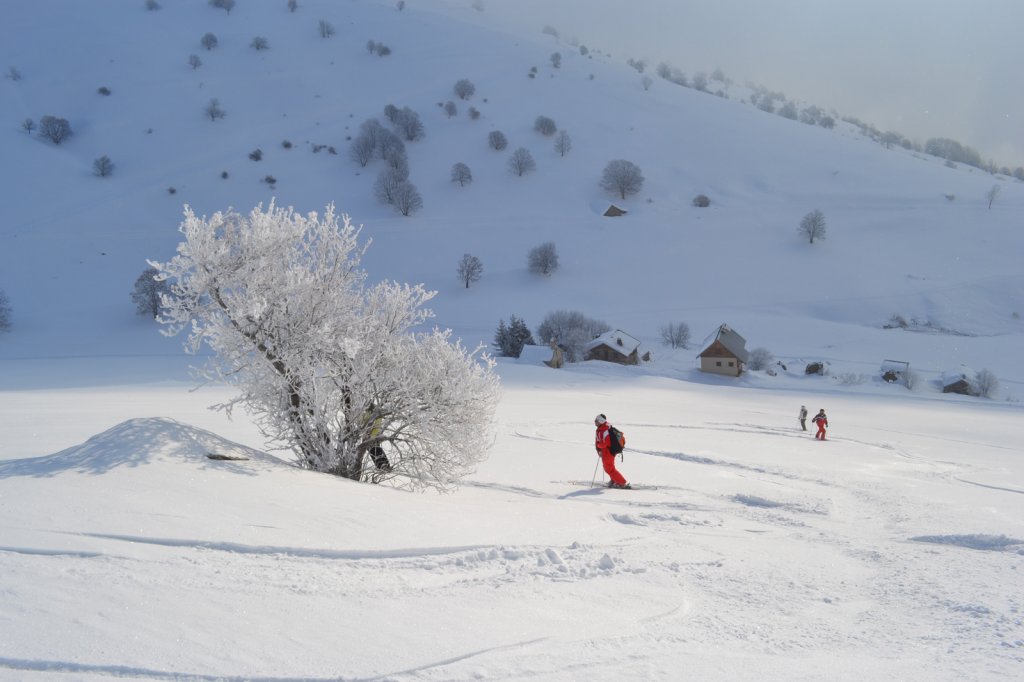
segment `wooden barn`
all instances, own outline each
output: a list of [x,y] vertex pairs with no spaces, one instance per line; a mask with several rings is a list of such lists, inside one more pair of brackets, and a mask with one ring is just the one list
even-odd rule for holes
[[722,324],[715,333],[712,340],[699,355],[701,371],[728,376],[738,377],[742,372],[748,357],[748,353],[745,347],[746,340],[726,324]]
[[519,362],[530,364],[542,364],[552,368],[561,368],[564,363],[564,358],[562,349],[552,342],[550,345],[524,345],[518,358]]
[[641,342],[635,338],[620,330],[613,330],[600,335],[585,346],[584,351],[584,360],[600,360],[628,365],[637,365],[641,360],[650,361],[650,353],[641,351]]
[[881,367],[881,375],[883,380],[889,383],[897,383],[906,384],[910,375],[909,362],[890,360],[883,360]]
[[608,217],[616,217],[624,215],[628,213],[628,211],[613,204],[610,204],[607,208],[602,215]]
[[943,393],[954,393],[972,396],[977,394],[971,380],[975,375],[972,369],[962,366],[955,370],[944,372],[941,377],[942,389]]

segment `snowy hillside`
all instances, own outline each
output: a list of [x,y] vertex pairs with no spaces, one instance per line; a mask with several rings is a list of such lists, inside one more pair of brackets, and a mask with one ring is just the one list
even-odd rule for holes
[[[0,215],[0,289],[11,303],[11,329],[0,334],[0,679],[111,679],[677,680],[1013,679],[1024,664],[1024,416],[1022,183],[865,140],[847,127],[827,131],[655,78],[649,88],[610,46],[577,47],[541,31],[515,32],[467,0],[298,0],[239,0],[229,13],[202,0],[80,2],[41,0],[3,8],[0,54],[21,78],[0,81],[5,196]],[[271,451],[244,413],[230,420],[206,407],[233,397],[223,385],[192,388],[181,338],[165,338],[128,298],[147,262],[173,256],[185,203],[201,214],[271,202],[309,213],[334,202],[373,242],[363,262],[372,279],[420,283],[437,290],[434,321],[471,345],[491,342],[499,321],[521,316],[534,331],[552,310],[578,311],[637,337],[654,359],[635,368],[590,361],[555,370],[506,357],[497,363],[503,389],[491,456],[453,495],[413,495],[300,470],[289,453]],[[382,159],[360,166],[348,153],[361,125],[391,104],[418,112],[427,135],[406,144],[411,180],[422,196],[423,208],[406,217],[373,195]],[[700,373],[694,355],[723,322],[781,363],[731,379]],[[592,418],[601,411],[629,435],[623,470],[637,491],[597,490]],[[941,393],[940,377],[962,366],[989,370],[999,381],[988,398]],[[641,191],[623,200],[599,187],[604,167],[616,158],[633,162],[645,176]],[[830,412],[831,441],[815,442],[796,423],[799,405]],[[561,264],[549,277],[528,272],[527,251],[550,240]],[[75,134],[57,146],[21,124],[65,117]],[[879,378],[884,360],[907,361],[918,379],[910,389]],[[549,116],[573,143],[564,157],[533,125]],[[693,332],[688,349],[663,346],[660,328],[681,321]],[[827,235],[811,244],[797,227],[812,209],[827,217]],[[466,289],[455,269],[466,252],[483,261],[483,277]],[[537,170],[517,177],[506,164],[519,146],[531,152]],[[93,161],[106,154],[116,166],[109,177],[94,176]],[[450,181],[455,162],[473,171],[466,186]],[[452,91],[461,78],[476,85],[467,101]],[[487,144],[493,130],[508,137],[502,152]],[[212,121],[204,111],[215,98],[226,116]],[[629,212],[615,219],[601,215],[612,202]],[[825,363],[824,376],[804,374],[810,362]]]

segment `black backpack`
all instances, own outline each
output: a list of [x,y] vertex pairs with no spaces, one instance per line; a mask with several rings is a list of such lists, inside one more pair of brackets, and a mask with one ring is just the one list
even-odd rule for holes
[[615,455],[623,452],[626,440],[623,433],[613,426],[610,426],[609,431],[609,452]]

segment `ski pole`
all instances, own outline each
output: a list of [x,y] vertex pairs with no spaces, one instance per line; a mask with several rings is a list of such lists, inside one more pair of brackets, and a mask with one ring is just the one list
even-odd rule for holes
[[594,487],[594,484],[596,480],[596,476],[598,465],[600,461],[599,459],[595,464],[595,468],[593,477],[592,478],[591,488]]

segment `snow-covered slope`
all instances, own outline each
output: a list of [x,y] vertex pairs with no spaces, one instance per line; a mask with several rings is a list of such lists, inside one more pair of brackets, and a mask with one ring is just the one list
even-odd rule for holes
[[[0,288],[11,298],[13,329],[0,337],[0,678],[13,680],[198,679],[591,680],[1012,679],[1024,662],[1021,585],[1024,539],[1022,300],[1022,184],[870,143],[847,130],[814,128],[658,80],[645,92],[635,71],[594,44],[588,57],[545,34],[510,32],[468,2],[303,0],[292,14],[284,1],[239,0],[229,15],[201,0],[166,1],[154,12],[138,0],[91,3],[39,0],[3,8],[0,56],[24,77],[0,82],[5,196],[0,209]],[[639,338],[655,359],[637,368],[586,362],[558,370],[502,358],[497,436],[489,458],[453,495],[414,495],[298,470],[287,453],[271,453],[244,413],[230,421],[205,407],[232,397],[222,385],[189,390],[181,344],[135,313],[128,294],[147,261],[172,256],[184,202],[202,213],[270,201],[309,212],[333,202],[365,227],[370,278],[424,283],[438,290],[436,320],[471,343],[491,340],[499,320],[522,316],[533,330],[552,310],[578,310]],[[372,197],[380,160],[362,168],[348,157],[348,138],[388,104],[412,107],[425,122],[427,137],[406,147],[424,209],[405,218]],[[735,380],[698,373],[693,360],[701,341],[724,321],[785,364]],[[600,411],[626,432],[629,446],[620,467],[631,481],[657,489],[598,490],[590,420]],[[599,189],[602,170],[614,158],[637,163],[647,180],[619,219],[599,215],[614,198]],[[993,370],[1001,384],[992,400],[942,394],[935,380],[960,364]],[[65,116],[76,134],[59,147],[24,133],[20,120]],[[829,410],[832,440],[816,443],[796,425],[799,405]],[[555,241],[562,266],[548,278],[527,273],[526,252],[545,241]],[[884,359],[907,361],[922,379],[911,390],[878,379]],[[565,158],[532,125],[538,115],[552,117],[574,142]],[[811,245],[796,233],[800,218],[815,208],[826,214],[828,237]],[[483,260],[484,277],[467,289],[456,279],[456,264],[467,251]],[[661,346],[658,330],[670,321],[691,326],[691,348]],[[529,148],[538,170],[516,178],[504,166],[511,150]],[[94,178],[91,161],[105,153],[117,164],[113,177]],[[448,180],[454,162],[469,165],[475,180],[464,188]],[[471,101],[457,101],[451,87],[463,77],[477,85]],[[486,145],[489,131],[504,131],[510,148],[498,153]],[[215,123],[202,115],[212,97],[228,114]],[[811,360],[828,362],[828,376],[803,374]],[[882,329],[894,313],[908,320],[908,329]],[[367,52],[370,39],[392,48],[385,58]],[[198,44],[207,31],[220,39],[212,52]],[[321,18],[337,29],[327,40],[316,32]],[[449,120],[439,105],[450,99],[460,111]],[[995,183],[1003,189],[990,209],[985,195]],[[266,36],[270,50],[250,49],[254,36]],[[712,199],[705,210],[690,205],[697,193]]]

